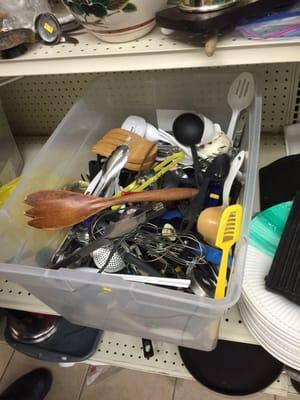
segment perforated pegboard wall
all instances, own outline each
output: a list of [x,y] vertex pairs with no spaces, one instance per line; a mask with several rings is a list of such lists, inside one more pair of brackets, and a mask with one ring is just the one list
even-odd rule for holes
[[[17,135],[50,135],[78,97],[91,81],[98,75],[102,81],[103,89],[99,96],[112,95],[112,104],[121,107],[129,102],[150,104],[154,104],[159,96],[167,108],[169,102],[180,104],[180,99],[184,96],[192,106],[196,104],[199,110],[205,113],[205,106],[208,97],[213,97],[217,112],[218,105],[226,100],[226,94],[229,82],[216,81],[214,85],[201,86],[197,87],[197,76],[208,69],[197,70],[192,69],[190,70],[154,71],[138,72],[122,72],[114,73],[41,76],[26,77],[1,88],[0,94],[3,100],[3,105],[13,132]],[[299,68],[297,64],[261,65],[222,68],[222,71],[239,72],[243,70],[248,70],[257,74],[261,80],[264,99],[262,126],[264,131],[276,133],[281,131],[282,126],[289,124],[298,119],[298,113],[295,119],[295,108],[299,107],[300,97],[300,91],[298,84]],[[157,76],[164,77],[159,85],[152,85]],[[221,68],[215,68],[216,72]]]
[[291,102],[292,106],[291,111],[291,122],[292,124],[299,123],[300,121],[300,64],[297,64],[296,69],[295,67],[294,75],[293,84],[291,88]]

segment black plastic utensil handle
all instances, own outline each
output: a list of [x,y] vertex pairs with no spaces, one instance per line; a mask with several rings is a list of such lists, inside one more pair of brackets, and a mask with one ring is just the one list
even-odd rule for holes
[[188,216],[184,221],[188,223],[185,228],[183,224],[184,232],[188,232],[192,227],[195,223],[198,216],[203,209],[207,196],[209,187],[212,181],[217,180],[223,182],[226,178],[229,172],[230,168],[230,157],[226,154],[221,154],[214,159],[208,167],[204,175],[204,178],[199,190],[199,193],[192,199],[189,210]]
[[195,183],[197,188],[200,189],[201,185],[201,183],[203,180],[203,176],[201,170],[201,165],[199,160],[197,151],[196,146],[191,146],[191,150],[192,154],[194,167],[195,173]]
[[129,253],[125,253],[124,258],[125,261],[134,265],[141,271],[145,273],[150,276],[161,277],[161,275],[151,266],[137,257]]
[[[191,202],[190,205],[188,215],[184,220],[182,227],[183,227],[185,233],[191,232],[190,231],[192,227],[196,222],[196,220],[203,208],[206,200],[209,186],[211,182],[211,178],[209,177],[205,177],[200,188],[199,192]],[[183,225],[188,224],[185,226]]]

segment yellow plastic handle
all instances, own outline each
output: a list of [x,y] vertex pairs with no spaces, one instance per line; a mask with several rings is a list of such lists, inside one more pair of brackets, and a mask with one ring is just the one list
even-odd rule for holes
[[229,252],[232,247],[239,239],[241,231],[242,217],[242,205],[236,204],[227,207],[223,212],[221,218],[219,225],[216,241],[216,247],[222,249],[222,255],[221,264],[219,270],[214,299],[223,299],[225,295],[227,276],[227,267]]
[[229,252],[230,248],[224,248],[222,254],[221,264],[220,264],[217,282],[214,298],[219,300],[224,298],[225,296],[225,292],[227,277],[227,269]]
[[[152,184],[159,180],[161,176],[165,174],[183,160],[185,156],[183,152],[177,152],[170,156],[160,163],[156,165],[153,169],[155,174],[149,178],[144,182],[140,184],[138,179],[134,181],[122,190],[123,191],[118,193],[113,197],[120,197],[122,192],[141,192]],[[113,206],[111,210],[117,211],[121,206]]]
[[0,187],[0,208],[3,206],[13,191],[19,182],[20,181],[20,177],[18,177],[16,178],[4,185]]
[[[153,170],[154,170],[155,174],[143,183],[139,185],[137,180],[134,181],[129,185],[123,189],[123,192],[140,192],[144,190],[146,188],[157,181],[162,176],[169,171],[179,163],[179,162],[183,160],[185,156],[183,152],[178,152],[168,157],[163,161],[155,166]],[[116,195],[120,195],[122,193],[120,193]]]

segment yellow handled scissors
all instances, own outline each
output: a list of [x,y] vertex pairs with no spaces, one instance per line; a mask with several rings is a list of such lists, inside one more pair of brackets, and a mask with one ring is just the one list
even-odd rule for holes
[[[122,195],[122,193],[133,192],[141,192],[148,187],[159,180],[162,176],[168,172],[185,158],[185,154],[182,152],[177,152],[170,156],[169,156],[164,160],[153,168],[154,173],[152,176],[142,183],[140,183],[141,178],[136,179],[121,191],[114,195],[118,197]],[[112,209],[117,211],[121,206],[113,206]]]
[[[170,156],[160,163],[156,165],[153,169],[154,175],[149,178],[141,184],[139,184],[140,178],[134,181],[122,190],[122,192],[141,192],[152,184],[156,182],[165,174],[169,171],[179,163],[185,158],[184,152],[177,152]],[[122,193],[118,193],[118,195]]]

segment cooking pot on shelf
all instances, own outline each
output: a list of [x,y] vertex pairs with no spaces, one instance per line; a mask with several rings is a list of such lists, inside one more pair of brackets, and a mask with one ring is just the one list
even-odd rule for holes
[[229,6],[231,6],[239,1],[240,0],[180,0],[179,8],[183,11],[188,12],[197,13],[204,12],[208,12],[220,10]]
[[155,25],[155,14],[167,6],[167,0],[62,0],[64,4],[74,16],[84,27],[88,31],[104,41],[114,43],[125,42],[138,39],[151,31]]

